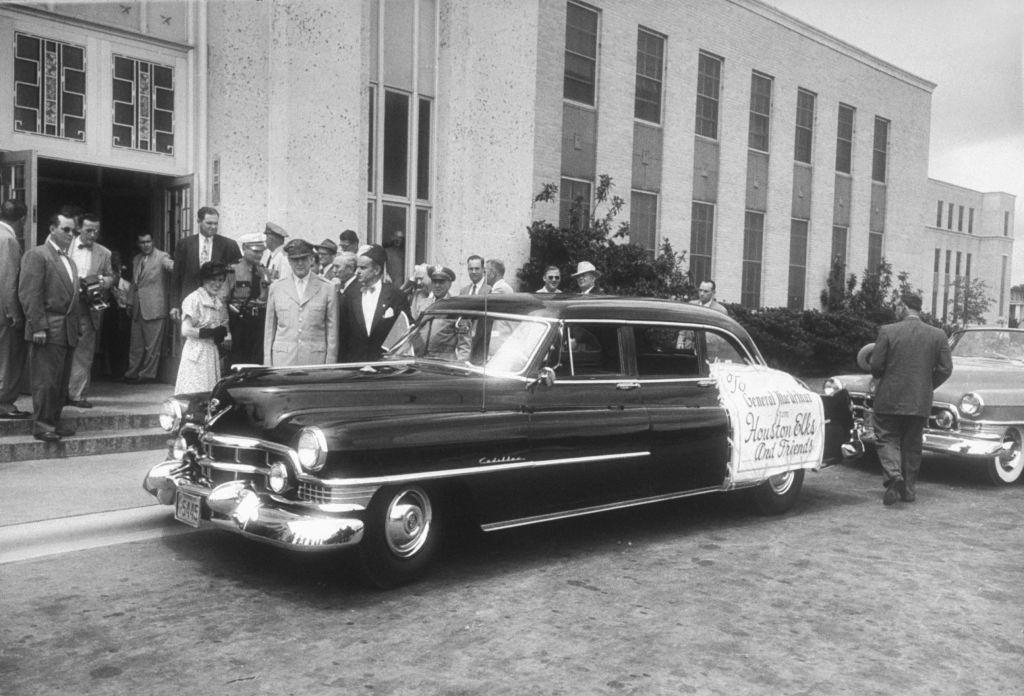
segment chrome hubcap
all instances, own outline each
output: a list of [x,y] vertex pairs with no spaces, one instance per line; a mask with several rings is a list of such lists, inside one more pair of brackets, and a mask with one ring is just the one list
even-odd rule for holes
[[1007,479],[1012,478],[1014,473],[1018,472],[1024,465],[1024,461],[1021,456],[1022,450],[1022,445],[1018,431],[1012,431],[1005,436],[1004,440],[1012,443],[1010,450],[1011,455],[1005,459],[997,459],[996,466],[1002,474],[1001,478]]
[[416,487],[401,490],[393,496],[387,508],[385,522],[385,540],[391,552],[400,557],[407,558],[418,552],[426,542],[429,537],[432,518],[432,507],[426,492]]
[[770,477],[769,476],[768,483],[769,487],[774,495],[782,495],[786,494],[793,484],[795,472],[790,471]]

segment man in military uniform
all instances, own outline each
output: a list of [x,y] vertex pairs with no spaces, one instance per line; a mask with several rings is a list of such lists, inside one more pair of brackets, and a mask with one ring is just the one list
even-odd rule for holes
[[243,236],[240,240],[243,258],[229,268],[229,329],[233,340],[231,353],[228,359],[229,365],[242,364],[263,364],[263,341],[269,280],[268,270],[259,262],[265,250],[264,234],[256,233]]

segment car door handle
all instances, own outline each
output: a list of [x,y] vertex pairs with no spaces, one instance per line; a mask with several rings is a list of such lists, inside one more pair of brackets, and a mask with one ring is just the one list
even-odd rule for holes
[[697,382],[698,386],[706,388],[715,386],[717,380],[711,379],[702,379]]
[[621,382],[616,384],[616,389],[625,391],[626,390],[630,390],[639,389],[641,385],[636,380],[631,382]]

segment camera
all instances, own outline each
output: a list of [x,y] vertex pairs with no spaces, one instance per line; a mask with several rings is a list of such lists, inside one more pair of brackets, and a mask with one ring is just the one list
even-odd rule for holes
[[80,280],[81,286],[80,292],[82,300],[93,310],[100,311],[105,310],[109,305],[104,296],[104,292],[98,275],[90,275]]

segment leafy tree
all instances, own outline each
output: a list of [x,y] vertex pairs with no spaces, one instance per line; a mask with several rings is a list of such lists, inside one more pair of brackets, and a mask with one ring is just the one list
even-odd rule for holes
[[[685,253],[676,253],[666,238],[656,253],[625,240],[630,232],[628,220],[615,223],[625,204],[625,200],[612,193],[615,184],[609,175],[600,175],[595,192],[595,208],[586,216],[586,202],[579,198],[571,203],[568,227],[560,227],[543,220],[534,221],[527,229],[531,243],[530,258],[517,273],[522,289],[535,289],[541,287],[544,269],[549,265],[558,265],[563,275],[563,290],[575,290],[570,277],[580,261],[591,261],[600,273],[599,285],[606,293],[636,296],[688,298],[695,294],[692,283],[681,267],[685,260]],[[558,194],[558,185],[547,182],[534,198],[534,202],[551,202]]]
[[994,300],[987,293],[988,285],[981,279],[961,276],[947,283],[954,298],[952,310],[947,317],[948,324],[955,329],[972,324],[985,324],[985,314],[989,311]]

